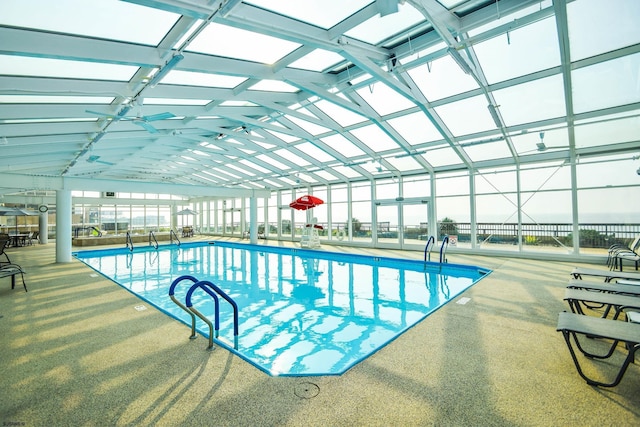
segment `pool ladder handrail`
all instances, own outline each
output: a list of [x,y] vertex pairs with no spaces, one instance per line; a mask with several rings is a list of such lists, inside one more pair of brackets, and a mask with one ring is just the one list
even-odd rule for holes
[[440,250],[440,261],[441,265],[444,261],[445,264],[447,262],[446,255],[446,249],[448,246],[449,240],[449,236],[445,235],[442,241],[441,247]]
[[430,262],[431,249],[435,243],[435,239],[434,236],[429,236],[424,250],[424,261],[426,264],[428,258]]
[[177,246],[180,246],[181,243],[177,235],[172,228],[171,230],[170,228],[170,243],[173,244],[174,242],[174,238],[175,238]]
[[158,242],[155,235],[154,231],[151,230],[149,233],[149,246],[151,246],[153,245],[155,249],[158,249]]
[[[194,314],[206,323],[209,327],[209,344],[207,350],[213,350],[213,339],[219,337],[219,300],[218,295],[227,301],[232,306],[234,313],[234,349],[238,349],[238,335],[239,331],[238,318],[238,307],[235,301],[221,289],[209,281],[198,281],[194,276],[185,275],[177,278],[170,287],[169,296],[177,305],[190,314],[192,322],[192,329],[190,339],[196,338],[195,325],[196,322]],[[193,306],[192,299],[193,294],[197,288],[201,288],[214,299],[215,307],[214,315],[215,327],[209,319]],[[189,280],[194,282],[187,292],[184,305],[175,298],[175,287],[183,280]]]
[[134,248],[133,243],[130,232],[128,230],[126,233],[126,246],[132,253]]

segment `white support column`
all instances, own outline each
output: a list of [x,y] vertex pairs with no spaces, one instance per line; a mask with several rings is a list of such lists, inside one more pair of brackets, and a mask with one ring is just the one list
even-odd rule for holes
[[255,195],[250,196],[250,243],[257,244],[257,237],[258,233],[257,232],[258,226],[257,203],[257,199]]
[[71,190],[56,190],[56,263],[67,263],[71,262],[72,258],[71,254],[72,250],[72,205]]

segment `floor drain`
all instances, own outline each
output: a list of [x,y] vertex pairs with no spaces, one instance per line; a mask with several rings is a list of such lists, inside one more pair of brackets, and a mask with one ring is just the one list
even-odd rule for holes
[[305,383],[298,384],[295,388],[294,394],[298,397],[308,399],[316,397],[319,393],[319,388],[316,384],[309,382],[303,382]]

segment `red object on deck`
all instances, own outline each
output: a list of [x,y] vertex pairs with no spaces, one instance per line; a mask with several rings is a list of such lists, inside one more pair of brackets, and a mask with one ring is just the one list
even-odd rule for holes
[[297,210],[307,210],[317,206],[324,203],[324,201],[314,196],[310,195],[306,195],[297,199],[289,204],[290,207]]

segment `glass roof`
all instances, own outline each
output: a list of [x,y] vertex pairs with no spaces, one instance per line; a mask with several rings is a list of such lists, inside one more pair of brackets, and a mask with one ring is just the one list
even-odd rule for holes
[[[0,173],[155,181],[161,173],[163,183],[270,189],[386,179],[465,170],[509,168],[516,164],[526,169],[561,164],[570,158],[599,159],[609,156],[638,156],[640,125],[640,1],[616,0],[615,7],[599,0],[577,0],[555,3],[549,0],[410,0],[395,2],[376,0],[224,1],[140,0],[24,0],[0,2]],[[86,161],[89,155],[101,157],[102,163]],[[141,158],[135,166],[122,161]]]

